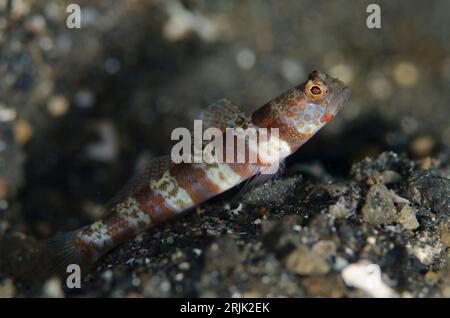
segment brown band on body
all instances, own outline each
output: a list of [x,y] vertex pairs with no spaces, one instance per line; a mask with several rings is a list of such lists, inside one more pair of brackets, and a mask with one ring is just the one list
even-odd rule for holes
[[157,225],[160,224],[166,220],[171,218],[176,215],[167,205],[164,198],[160,195],[155,193],[150,189],[149,185],[139,187],[141,188],[135,192],[134,191],[134,196],[139,205],[140,209],[149,216],[153,224]]
[[216,195],[221,192],[220,188],[209,180],[208,179],[204,170],[200,167],[195,167],[191,164],[183,164],[183,163],[175,166],[171,169],[170,173],[176,180],[179,186],[183,188],[188,193],[192,200],[196,203],[200,203]]
[[129,223],[126,218],[123,218],[119,213],[114,211],[114,212],[108,215],[103,221],[104,224],[107,228],[107,234],[111,237],[113,241],[120,242],[126,239],[134,234],[134,230],[129,226]]

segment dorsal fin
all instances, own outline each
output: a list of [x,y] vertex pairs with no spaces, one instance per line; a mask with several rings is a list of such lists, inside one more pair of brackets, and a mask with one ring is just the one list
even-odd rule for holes
[[145,184],[149,184],[151,179],[156,180],[162,177],[163,173],[172,168],[175,164],[171,159],[169,155],[163,156],[150,158],[144,165],[144,167],[137,170],[133,176],[122,188],[106,205],[107,211],[119,202],[129,195],[131,190],[136,187],[139,187]]
[[206,129],[210,127],[214,127],[219,129],[222,131],[229,127],[236,127],[240,126],[247,121],[249,117],[236,105],[224,98],[216,101],[208,106],[206,110],[201,113],[201,119],[203,122],[203,128]]

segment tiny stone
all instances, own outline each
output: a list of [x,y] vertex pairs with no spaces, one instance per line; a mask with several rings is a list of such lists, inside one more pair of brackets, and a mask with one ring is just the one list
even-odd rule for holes
[[411,150],[414,155],[419,158],[425,157],[431,153],[435,145],[435,143],[434,139],[430,136],[419,136],[412,141],[410,147]]
[[184,277],[184,274],[183,273],[179,273],[175,275],[175,280],[178,281],[182,281]]
[[50,114],[54,117],[60,117],[66,114],[69,108],[69,101],[64,96],[60,95],[56,96],[53,96],[50,100],[47,106],[47,108]]
[[319,241],[313,245],[311,250],[312,252],[325,257],[330,256],[334,256],[336,253],[337,248],[336,244],[332,241],[326,240],[322,240],[320,241]]
[[179,264],[179,269],[182,270],[189,270],[190,268],[190,264],[187,262],[183,262]]
[[397,211],[393,202],[390,192],[387,187],[382,184],[374,184],[370,189],[367,194],[365,203],[362,209],[362,213],[364,220],[368,223],[375,225],[386,224],[390,224],[397,220],[396,219]]
[[139,287],[141,283],[141,281],[138,277],[134,277],[131,282],[131,284],[135,287]]
[[374,237],[368,237],[366,241],[368,241],[366,242],[372,245],[376,244],[376,238]]
[[450,222],[448,221],[441,221],[437,229],[438,234],[442,242],[445,246],[450,247]]
[[15,288],[12,280],[10,279],[4,279],[0,284],[0,298],[10,298],[14,297],[15,292]]
[[352,204],[346,200],[344,196],[341,196],[336,203],[330,206],[329,207],[329,213],[333,216],[337,218],[345,218],[350,216],[354,213],[356,208],[355,204]]
[[75,96],[75,104],[82,108],[88,108],[92,106],[94,102],[94,98],[93,94],[89,91],[85,90],[80,90],[82,91],[77,92]]
[[420,165],[422,169],[423,170],[428,170],[432,167],[433,161],[430,156],[429,158],[429,156],[424,158],[420,161]]
[[21,144],[25,144],[29,141],[33,134],[33,130],[31,126],[27,121],[23,120],[17,120],[14,124],[13,130],[16,140]]
[[111,282],[113,277],[113,272],[111,270],[107,270],[105,271],[101,274],[101,278],[102,277],[104,281],[109,282]]
[[435,285],[439,279],[439,275],[435,272],[431,271],[428,271],[425,275],[425,280],[427,284],[431,285]]
[[432,247],[427,245],[427,246],[420,247],[416,246],[413,251],[415,253],[414,254],[421,263],[425,265],[431,265],[433,261],[433,251]]
[[261,224],[262,223],[261,219],[256,219],[253,223],[256,225]]
[[6,122],[14,120],[16,117],[16,113],[15,109],[6,107],[6,106],[0,103],[0,122]]
[[336,271],[340,271],[345,268],[348,264],[348,261],[344,258],[340,257],[336,257],[334,268]]
[[311,251],[305,246],[300,246],[292,252],[284,259],[284,263],[287,269],[294,273],[307,275],[312,274],[324,274],[329,271],[330,267],[324,259],[323,257]]
[[237,53],[236,58],[237,63],[242,69],[247,70],[251,69],[254,66],[256,59],[255,53],[251,50],[250,49],[244,48]]
[[408,205],[405,205],[401,210],[400,212],[399,223],[401,223],[405,229],[409,230],[413,230],[419,228],[419,224],[416,217],[414,209]]
[[441,233],[440,237],[443,243],[448,247],[450,247],[450,233],[448,232],[443,232],[445,233]]
[[196,256],[200,256],[202,254],[202,250],[198,249],[199,248],[195,248],[192,250],[193,252]]
[[406,87],[411,87],[416,85],[418,81],[419,77],[419,72],[416,66],[412,63],[404,61],[403,61],[394,66],[394,78],[397,83],[401,86]]
[[45,284],[43,288],[43,292],[45,297],[52,298],[60,298],[64,297],[64,293],[61,287],[61,282],[59,278],[50,278]]
[[398,173],[392,170],[386,170],[382,172],[381,173],[381,178],[383,183],[385,184],[389,184],[399,182],[401,179],[401,175]]

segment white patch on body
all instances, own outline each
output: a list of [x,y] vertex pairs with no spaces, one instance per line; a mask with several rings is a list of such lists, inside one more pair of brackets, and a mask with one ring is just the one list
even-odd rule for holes
[[137,230],[141,230],[140,229],[139,223],[146,223],[144,224],[149,225],[152,223],[149,215],[143,212],[140,208],[139,204],[135,198],[129,197],[125,202],[117,204],[116,210],[122,217],[128,221],[129,226]]
[[189,194],[185,189],[180,186],[174,177],[170,175],[170,171],[168,169],[159,180],[153,181],[150,182],[150,188],[156,193],[161,195],[165,200],[168,206],[176,213],[182,212],[191,207],[195,204]]
[[241,182],[242,180],[241,176],[235,172],[230,168],[228,164],[224,163],[222,164],[218,164],[214,166],[206,167],[202,167],[205,173],[208,180],[213,183],[223,191],[227,190]]

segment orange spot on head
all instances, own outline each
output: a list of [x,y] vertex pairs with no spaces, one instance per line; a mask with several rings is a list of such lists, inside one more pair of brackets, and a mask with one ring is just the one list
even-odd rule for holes
[[320,120],[323,124],[324,123],[331,121],[333,117],[329,113],[325,113],[321,118]]

